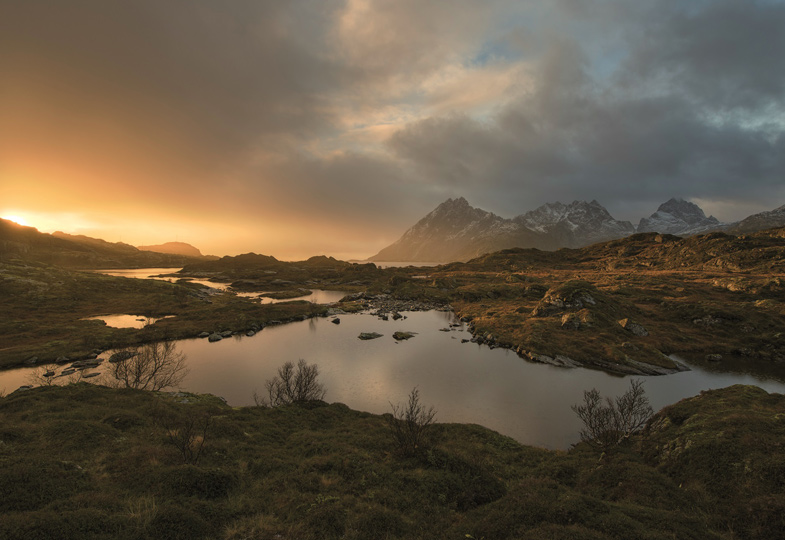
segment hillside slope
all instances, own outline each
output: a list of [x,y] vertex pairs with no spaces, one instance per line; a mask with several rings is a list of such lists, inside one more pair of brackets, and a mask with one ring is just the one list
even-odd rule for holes
[[[566,453],[528,447],[477,425],[435,424],[433,445],[411,458],[397,454],[384,417],[354,411],[341,404],[294,405],[277,408],[229,408],[219,398],[180,393],[174,395],[110,389],[82,383],[70,386],[37,388],[0,398],[0,538],[124,539],[285,538],[289,540],[394,538],[593,539],[771,539],[781,532],[784,490],[783,397],[752,387],[730,387],[680,402],[657,415],[646,432],[604,456],[582,444]],[[184,429],[191,422],[205,445],[197,463],[188,463],[166,433]]]
[[42,233],[32,227],[22,226],[8,220],[0,219],[0,260],[17,260],[51,264],[72,268],[93,268],[160,267],[176,267],[198,259],[192,257],[142,251],[128,244],[107,242],[103,240],[80,235],[74,235],[58,232],[52,234]]

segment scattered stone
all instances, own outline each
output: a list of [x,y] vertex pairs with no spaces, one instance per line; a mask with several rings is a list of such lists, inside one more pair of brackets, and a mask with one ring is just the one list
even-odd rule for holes
[[219,341],[223,339],[222,335],[217,333],[213,333],[208,336],[208,341],[211,342],[215,342]]
[[369,340],[378,338],[383,336],[384,335],[374,332],[362,332],[358,337],[359,339],[364,340]]
[[198,335],[199,338],[206,338],[210,336],[210,333],[205,331],[206,332],[202,332],[199,334]]
[[706,317],[693,319],[692,323],[696,325],[707,327],[714,326],[718,325],[723,323],[723,319],[715,317],[711,315],[707,315]]
[[248,330],[245,335],[248,337],[252,337],[257,333],[253,330]]
[[394,320],[398,320],[402,318],[403,316],[399,313],[396,311],[395,310],[392,314],[393,321]]
[[626,330],[632,333],[637,336],[642,337],[648,336],[649,332],[641,325],[637,323],[632,321],[628,318],[623,319],[617,322]]
[[581,322],[579,317],[574,313],[569,313],[562,316],[561,321],[561,328],[568,330],[578,330],[581,326]]
[[221,334],[220,334],[222,338],[227,338],[232,336],[233,334],[234,333],[230,330],[228,330],[221,332]]
[[55,372],[53,371],[46,371],[43,375],[43,377],[49,378],[55,375]]
[[68,357],[64,356],[60,356],[55,359],[55,363],[56,363],[60,364],[67,363],[71,360]]
[[549,317],[568,310],[575,311],[598,304],[590,292],[594,288],[587,284],[579,285],[575,284],[574,287],[568,287],[564,290],[565,285],[569,285],[572,282],[567,283],[549,290],[530,314],[535,317]]
[[111,355],[109,359],[109,363],[115,363],[130,359],[137,355],[137,353],[132,351],[125,350],[123,351],[119,351]]
[[724,357],[720,354],[715,354],[708,354],[705,356],[706,360],[713,362],[717,362],[721,361]]
[[334,317],[330,322],[337,325],[341,323],[341,322],[340,318],[336,317]]
[[393,338],[397,341],[403,340],[407,340],[413,337],[417,333],[411,332],[396,331],[393,335]]
[[444,332],[449,332],[452,330],[449,328],[440,328],[439,331]]
[[473,340],[467,339],[461,339],[461,343],[467,343],[472,341]]

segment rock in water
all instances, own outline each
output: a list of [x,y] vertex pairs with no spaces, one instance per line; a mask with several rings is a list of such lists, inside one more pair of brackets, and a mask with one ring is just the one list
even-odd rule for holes
[[374,332],[362,332],[358,337],[359,339],[364,340],[369,340],[378,338],[383,336],[384,335]]

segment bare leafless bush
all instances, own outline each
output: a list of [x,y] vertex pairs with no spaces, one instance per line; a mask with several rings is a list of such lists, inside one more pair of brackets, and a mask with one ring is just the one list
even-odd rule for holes
[[179,352],[175,343],[171,341],[162,341],[148,344],[132,349],[120,360],[110,363],[109,374],[113,379],[113,383],[118,386],[146,390],[156,391],[169,387],[175,387],[180,384],[187,374],[186,359],[185,355]]
[[207,438],[211,420],[211,415],[206,412],[189,411],[180,416],[161,414],[158,420],[166,430],[169,443],[177,449],[182,457],[184,463],[197,465]]
[[319,373],[317,364],[309,365],[305,360],[300,359],[296,367],[292,362],[287,362],[279,368],[277,376],[266,381],[266,388],[268,392],[269,404],[274,407],[286,404],[322,400],[327,392],[324,387],[318,380]]
[[584,404],[573,405],[572,409],[583,423],[584,427],[580,433],[581,440],[588,443],[596,448],[606,451],[617,445],[631,434],[644,426],[653,413],[647,397],[643,388],[643,380],[633,379],[629,390],[622,395],[612,399],[608,396],[603,400],[598,390],[594,389],[584,392]]
[[54,364],[38,365],[27,377],[27,382],[32,385],[37,386],[51,386],[57,383],[55,373],[56,366]]
[[388,425],[398,450],[401,454],[409,456],[414,455],[420,450],[428,447],[430,443],[429,436],[430,428],[435,423],[436,412],[433,407],[426,407],[420,403],[419,390],[415,387],[409,395],[408,403],[395,405],[391,403],[392,415],[388,416]]

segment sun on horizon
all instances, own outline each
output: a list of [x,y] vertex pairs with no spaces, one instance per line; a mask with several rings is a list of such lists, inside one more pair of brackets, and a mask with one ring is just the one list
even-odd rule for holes
[[23,218],[19,216],[15,215],[2,215],[4,216],[0,216],[0,218],[10,221],[11,221],[19,225],[26,226],[31,226],[29,222]]

